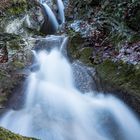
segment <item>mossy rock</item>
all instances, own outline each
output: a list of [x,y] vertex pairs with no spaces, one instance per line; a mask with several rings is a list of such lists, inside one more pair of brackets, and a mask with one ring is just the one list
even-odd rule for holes
[[140,41],[140,34],[133,34],[135,35],[131,36],[130,41],[130,42],[134,43],[132,42],[136,42]]
[[26,11],[27,7],[27,1],[25,0],[13,0],[11,1],[12,5],[7,11],[9,11],[7,12],[13,15],[21,14],[22,12]]
[[9,48],[12,50],[20,50],[21,48],[21,47],[20,43],[21,45],[20,41],[22,40],[12,40],[8,42],[9,44]]
[[72,35],[70,37],[70,44],[68,48],[68,51],[73,60],[79,60],[89,66],[93,66],[93,63],[91,59],[93,54],[93,47],[88,47],[88,41],[87,43],[86,38],[81,37],[81,35],[75,32],[71,32],[73,33],[68,35]]
[[21,69],[25,68],[25,63],[17,60],[13,62],[13,66],[17,68],[17,69]]
[[12,132],[0,127],[0,140],[38,140],[34,138],[29,138],[16,134],[12,133]]
[[86,47],[82,49],[78,52],[80,53],[79,56],[79,60],[83,62],[84,63],[89,64],[87,65],[92,65],[90,58],[92,56],[93,48],[89,47]]
[[130,64],[127,64],[121,61],[117,62],[113,62],[110,60],[106,60],[101,64],[96,66],[97,70],[98,73],[102,80],[109,83],[110,84],[114,87],[121,89],[123,92],[127,92],[128,93],[133,94],[140,97],[140,88],[139,84],[140,74],[140,69],[139,67],[137,68],[134,66]]
[[74,35],[70,35],[70,44],[68,48],[68,52],[69,52],[71,57],[74,59],[79,59],[80,58],[80,54],[79,50],[83,44],[84,43],[84,39],[82,39],[82,37],[77,33],[72,34]]

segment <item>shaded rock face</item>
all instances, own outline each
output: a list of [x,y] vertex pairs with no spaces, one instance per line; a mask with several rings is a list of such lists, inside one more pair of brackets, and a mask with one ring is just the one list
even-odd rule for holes
[[140,24],[139,26],[140,18],[140,3],[135,4],[137,5],[132,5],[128,8],[127,13],[125,17],[127,26],[131,28],[133,30],[137,32],[138,30],[140,33]]

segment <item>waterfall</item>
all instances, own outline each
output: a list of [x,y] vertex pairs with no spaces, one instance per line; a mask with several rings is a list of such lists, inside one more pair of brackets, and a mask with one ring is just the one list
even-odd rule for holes
[[[61,52],[61,50],[65,44],[67,38],[64,38],[60,47],[57,46],[52,48],[51,51],[42,50],[35,52],[34,50],[35,60],[35,64],[39,64],[39,69],[38,69],[30,74],[27,83],[28,87],[25,89],[26,95],[26,99],[25,104],[23,109],[17,111],[13,110],[8,111],[0,120],[0,125],[14,132],[27,136],[35,137],[44,140],[140,140],[140,123],[126,105],[116,98],[112,96],[100,94],[96,95],[92,93],[83,94],[75,88],[75,84],[73,80],[73,72],[71,66],[69,62]],[[63,38],[59,37],[52,36],[45,39],[48,41],[54,41],[53,37],[58,40]]]
[[48,5],[46,1],[40,0],[40,4],[43,6],[44,18],[45,20],[42,28],[44,29],[40,30],[45,33],[50,34],[55,33],[60,25],[64,23],[65,23],[65,18],[64,9],[64,5],[62,1],[63,0],[57,0],[56,4],[57,2],[58,11],[58,15],[56,16],[52,10]]
[[[95,94],[93,90],[93,92],[83,94],[82,90],[79,91],[76,87],[78,87],[75,82],[74,79],[76,75],[74,72],[73,66],[77,70],[78,63],[72,66],[67,57],[67,52],[66,48],[68,40],[68,37],[58,36],[49,36],[44,39],[43,46],[41,45],[33,51],[34,57],[34,63],[32,67],[36,66],[38,68],[36,70],[32,70],[29,75],[27,81],[27,86],[25,90],[25,102],[23,108],[19,110],[10,110],[3,115],[0,120],[0,126],[1,126],[21,135],[38,138],[42,140],[140,140],[140,122],[129,108],[123,103],[118,99],[110,95],[104,95],[101,93]],[[59,24],[63,24],[65,21],[64,10],[64,6],[62,0],[58,0],[56,1],[58,9],[58,17],[54,14],[53,10],[49,7],[45,0],[40,0],[43,10],[45,17],[45,23],[43,29],[46,31],[44,32],[53,31],[49,33],[55,33],[59,27]],[[16,31],[21,28],[21,23],[17,23],[15,27],[12,26],[17,21],[15,21],[7,27],[6,31],[12,33]],[[84,74],[78,73],[79,79],[83,76]],[[29,17],[25,17],[27,18],[27,23],[29,24]]]
[[61,23],[65,23],[65,19],[64,10],[64,5],[62,1],[63,0],[57,0],[58,10]]
[[44,6],[46,17],[47,15],[48,19],[47,24],[49,22],[55,32],[56,32],[58,28],[58,24],[59,25],[57,20],[53,12],[49,6],[48,7],[47,3],[43,2],[45,3],[42,3],[43,8]]

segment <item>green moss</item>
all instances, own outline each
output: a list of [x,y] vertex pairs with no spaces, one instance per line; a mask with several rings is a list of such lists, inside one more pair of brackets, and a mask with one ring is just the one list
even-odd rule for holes
[[121,62],[113,62],[110,60],[106,60],[101,64],[96,66],[98,72],[101,78],[104,82],[107,82],[116,87],[123,90],[124,91],[130,93],[136,94],[140,96],[140,88],[139,84],[140,74],[140,68],[136,69],[133,65],[124,63],[120,61]]
[[25,66],[23,62],[17,60],[13,62],[14,67],[16,67],[18,69],[23,69]]
[[9,48],[13,50],[17,50],[21,49],[20,40],[12,40],[10,41],[9,42]]
[[23,12],[27,9],[27,4],[26,0],[14,0],[10,3],[12,3],[12,6],[7,10],[8,12],[9,13],[13,15],[21,14]]
[[87,47],[82,49],[81,48],[80,55],[79,60],[80,60],[85,63],[89,65],[91,65],[90,55],[91,56],[92,56],[93,48],[89,47]]
[[130,41],[131,42],[136,42],[140,41],[140,34],[133,34],[135,35],[131,36]]
[[71,37],[73,37],[77,35],[77,33],[73,30],[69,28],[67,31],[67,34]]
[[0,108],[4,106],[2,105],[7,101],[7,97],[5,95],[1,95],[0,98]]
[[84,42],[84,41],[78,33],[73,32],[73,33],[71,36],[69,33],[70,37],[70,44],[68,48],[68,52],[70,53],[70,57],[71,55],[73,59],[79,59],[80,58],[80,54],[79,50],[83,44]]
[[34,138],[29,138],[21,136],[17,134],[12,133],[12,132],[0,127],[0,140],[38,140]]

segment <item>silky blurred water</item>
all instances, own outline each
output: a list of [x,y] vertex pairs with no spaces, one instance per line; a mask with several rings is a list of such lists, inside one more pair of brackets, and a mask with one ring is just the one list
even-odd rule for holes
[[106,96],[98,92],[98,96],[93,93],[89,93],[85,94],[81,93],[75,88],[75,84],[73,80],[73,74],[72,70],[71,65],[63,55],[59,49],[60,48],[55,48],[48,52],[44,50],[36,52],[34,50],[35,59],[35,63],[37,63],[39,67],[37,71],[31,73],[28,79],[27,83],[28,87],[25,89],[26,93],[26,99],[24,108],[18,111],[11,110],[2,117],[0,121],[0,125],[12,131],[26,136],[30,136],[38,138],[42,140],[140,140],[140,123],[126,105],[125,105],[119,100],[112,96]]

